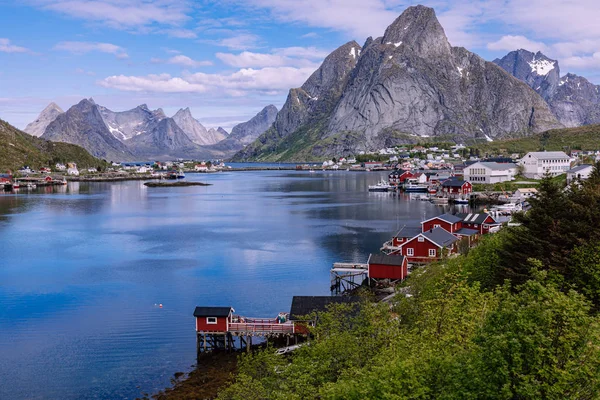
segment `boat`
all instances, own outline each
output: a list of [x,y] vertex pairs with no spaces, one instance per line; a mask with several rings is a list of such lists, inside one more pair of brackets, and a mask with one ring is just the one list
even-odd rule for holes
[[27,186],[26,184],[27,189],[36,189],[37,187],[37,185],[33,183],[27,183]]
[[425,194],[420,194],[422,195],[419,195],[415,198],[421,201],[428,201],[430,200],[429,196]]
[[433,187],[434,186],[429,186],[427,191],[428,191],[429,194],[436,194],[437,192],[437,188]]
[[169,179],[177,179],[178,177],[178,176],[177,172],[173,171],[169,171],[171,172],[168,172],[166,176],[168,180]]
[[369,185],[368,190],[370,192],[385,192],[392,191],[394,190],[394,186],[390,185],[389,183],[382,179],[381,181],[374,185]]
[[428,190],[428,186],[425,184],[406,183],[404,186],[404,191],[407,192],[419,192],[426,193]]
[[15,181],[12,186],[12,189],[19,189],[20,187],[20,183],[16,181]]
[[467,198],[462,197],[458,197],[454,199],[454,203],[457,204],[469,204],[469,199]]
[[446,197],[441,197],[435,196],[437,197],[432,197],[430,200],[431,203],[438,205],[447,205],[448,203],[448,198]]
[[180,169],[177,173],[176,178],[179,179],[183,179],[185,178],[185,174],[184,174],[183,170]]

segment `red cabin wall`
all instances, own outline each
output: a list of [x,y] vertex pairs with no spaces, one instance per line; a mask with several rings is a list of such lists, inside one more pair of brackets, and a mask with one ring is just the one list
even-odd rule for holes
[[[414,238],[403,245],[401,249],[401,255],[405,256],[409,262],[421,262],[431,260],[436,260],[440,258],[440,253],[441,251],[439,247],[433,243],[427,240],[423,242],[419,242],[418,238]],[[429,255],[429,249],[436,249],[436,257],[430,257]],[[413,248],[414,250],[412,257],[408,255],[408,248]],[[454,252],[454,247],[453,245],[449,252]]]
[[407,275],[408,271],[407,263],[406,258],[402,266],[395,266],[376,264],[369,264],[369,277],[379,279],[405,279]]
[[205,321],[207,321],[207,317],[196,317],[196,330],[198,331],[227,332],[227,317],[217,317],[217,324],[209,324]]
[[424,222],[422,225],[422,232],[425,232],[435,228],[434,224],[435,225],[440,225],[440,227],[451,233],[461,229],[462,227],[462,222],[459,222],[452,224],[446,221],[436,218],[429,221]]

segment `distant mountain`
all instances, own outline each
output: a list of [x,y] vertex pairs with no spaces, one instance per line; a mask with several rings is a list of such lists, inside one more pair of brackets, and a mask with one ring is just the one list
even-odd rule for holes
[[94,103],[92,99],[85,99],[70,108],[64,113],[57,116],[55,120],[48,125],[42,137],[47,140],[70,143],[78,145],[86,149],[93,155],[103,159],[115,161],[122,161],[131,160],[135,157],[124,144],[113,136],[103,119],[99,107]]
[[135,154],[137,159],[149,159],[165,160],[177,158],[210,158],[211,154],[200,146],[194,143],[178,125],[173,118],[164,118],[150,131],[136,136],[127,141],[128,148]]
[[600,123],[600,86],[594,85],[585,78],[572,74],[568,74],[561,78],[558,61],[550,59],[540,52],[535,53],[521,49],[509,53],[501,59],[494,60],[495,63],[517,78],[525,82],[537,92],[546,100],[554,114],[561,123],[568,127],[575,127],[584,125]]
[[41,112],[36,120],[28,124],[24,130],[28,134],[38,137],[42,136],[47,126],[56,119],[56,117],[64,112],[59,106],[52,102]]
[[103,119],[112,135],[121,141],[125,141],[143,133],[153,129],[160,121],[166,117],[161,108],[153,111],[148,108],[146,103],[130,110],[121,112],[114,112],[103,106],[98,106]]
[[235,156],[235,160],[308,160],[332,155],[351,154],[363,150],[373,150],[396,144],[419,141],[421,137],[439,137],[446,140],[487,139],[527,135],[562,126],[553,115],[545,101],[527,85],[508,74],[501,68],[460,47],[451,47],[433,9],[422,6],[414,6],[406,9],[386,30],[383,37],[375,39],[369,38],[362,47],[353,41],[345,44],[329,55],[320,67],[300,88],[290,90],[286,103],[278,114],[274,125],[254,142]]
[[226,138],[227,134],[213,129],[208,130],[197,120],[193,117],[189,108],[181,109],[172,117],[177,124],[193,142],[199,145],[212,145],[217,143]]
[[58,162],[66,163],[69,162],[75,162],[80,167],[94,167],[103,166],[104,163],[87,152],[84,148],[72,144],[51,142],[28,134],[21,131],[4,121],[0,120],[0,172],[4,173],[7,170],[15,170],[25,165],[29,166],[36,169],[49,166],[53,167]]
[[231,155],[240,150],[255,140],[268,129],[269,129],[275,120],[278,112],[277,108],[273,105],[269,105],[262,109],[258,114],[248,121],[234,126],[230,134],[223,140],[213,146],[208,147],[212,150],[219,151]]

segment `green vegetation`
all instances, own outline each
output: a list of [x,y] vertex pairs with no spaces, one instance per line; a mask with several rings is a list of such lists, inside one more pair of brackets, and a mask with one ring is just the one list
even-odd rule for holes
[[588,125],[583,127],[550,130],[543,133],[520,138],[495,141],[476,144],[472,146],[483,154],[502,154],[509,155],[515,153],[524,153],[532,151],[569,151],[574,149],[581,150],[600,150],[600,125]]
[[[491,184],[473,184],[473,191],[478,192],[492,191],[497,192],[504,191],[508,193],[516,190],[520,188],[535,188],[540,182],[540,180],[535,180],[521,176],[517,176],[514,181]],[[563,174],[550,178],[551,181],[562,187],[566,187],[566,174]]]
[[220,400],[325,398],[333,399],[600,399],[600,173],[598,164],[592,177],[581,186],[564,191],[558,183],[548,178],[541,181],[530,212],[515,216],[520,226],[503,228],[499,233],[484,237],[478,246],[464,255],[450,258],[415,270],[404,284],[411,295],[398,294],[391,304],[374,303],[366,299],[360,306],[340,305],[319,316],[319,324],[311,330],[315,339],[288,357],[280,356],[269,350],[241,357],[238,372],[233,383],[218,394]]
[[15,128],[6,122],[0,119],[0,171],[4,172],[9,169],[14,171],[25,165],[38,169],[41,167],[53,167],[58,162],[63,163],[72,162],[76,162],[79,168],[98,167],[104,168],[107,163],[92,156],[82,147],[66,143],[52,142],[29,135]]

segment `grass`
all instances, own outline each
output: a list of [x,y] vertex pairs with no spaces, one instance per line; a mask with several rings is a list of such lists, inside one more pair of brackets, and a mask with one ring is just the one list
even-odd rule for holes
[[49,167],[53,168],[56,163],[60,163],[75,162],[80,169],[92,167],[107,167],[107,163],[92,156],[86,150],[79,146],[66,143],[52,142],[26,134],[4,121],[0,120],[0,173],[10,169],[14,171],[26,165],[37,170],[42,167]]
[[[517,176],[514,181],[491,184],[473,184],[473,192],[483,192],[488,191],[499,192],[503,191],[508,193],[509,192],[513,192],[520,188],[526,188],[535,187],[539,184],[539,180],[532,179],[521,176]],[[552,178],[553,181],[562,185],[566,187],[566,174],[562,174]],[[524,182],[522,183],[514,183],[516,182]]]

